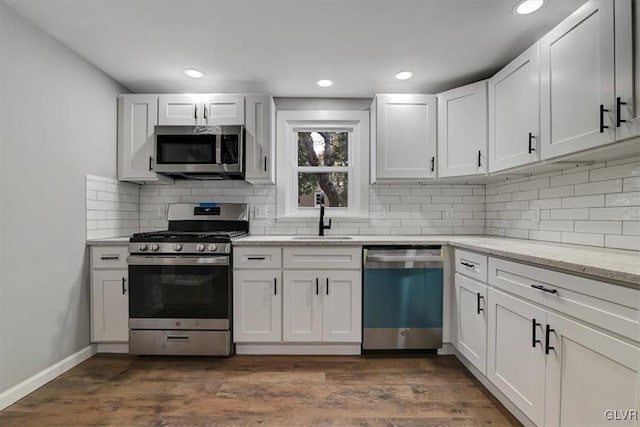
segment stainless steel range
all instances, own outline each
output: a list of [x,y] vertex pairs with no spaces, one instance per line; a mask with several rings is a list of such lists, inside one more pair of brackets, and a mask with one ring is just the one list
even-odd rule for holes
[[249,229],[248,208],[246,204],[227,204],[204,203],[200,204],[170,204],[168,213],[169,230],[134,234],[129,243],[129,346],[131,354],[194,355],[229,355],[231,351],[231,239],[248,234]]

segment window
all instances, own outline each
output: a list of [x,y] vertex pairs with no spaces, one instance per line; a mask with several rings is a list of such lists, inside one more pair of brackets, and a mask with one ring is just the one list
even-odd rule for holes
[[318,215],[317,209],[323,194],[327,214],[336,217],[355,217],[368,215],[368,172],[369,119],[367,111],[279,111],[277,129],[278,165],[278,217],[314,217]]

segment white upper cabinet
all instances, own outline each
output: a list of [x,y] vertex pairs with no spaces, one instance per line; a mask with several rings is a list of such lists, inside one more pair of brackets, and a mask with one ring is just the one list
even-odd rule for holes
[[616,74],[615,79],[616,101],[616,139],[620,140],[640,135],[640,1],[634,0],[632,1],[615,1],[615,63]]
[[591,0],[550,32],[540,41],[541,63],[541,153],[542,159],[549,159],[604,145],[615,141],[614,52],[614,2],[610,0]]
[[438,176],[443,177],[451,177],[484,174],[487,170],[487,81],[481,81],[438,94]]
[[136,95],[119,95],[118,100],[118,178],[122,180],[139,182],[159,180],[157,174],[151,170],[151,163],[154,151],[154,128],[157,123],[157,95]]
[[244,125],[244,95],[212,94],[166,94],[158,96],[158,125],[165,126],[190,126],[213,125]]
[[274,184],[274,179],[275,159],[273,146],[275,127],[275,105],[272,97],[268,95],[246,95],[246,110],[245,114],[246,134],[245,146],[246,148],[246,174],[245,179],[250,182],[256,184]]
[[417,180],[436,178],[436,97],[432,95],[398,94],[378,94],[372,106],[372,115],[371,150],[372,154],[371,169],[371,183],[384,182],[384,180],[405,179]]
[[158,102],[158,125],[175,125],[192,126],[201,124],[200,117],[202,110],[200,103],[200,95],[180,94],[168,94],[164,95],[159,95]]
[[212,94],[208,95],[202,95],[201,101],[202,105],[201,125],[241,125],[245,123],[245,101],[243,95],[227,94]]
[[539,160],[539,75],[539,44],[537,43],[526,51],[492,77],[488,82],[489,110],[489,173],[508,169],[532,163]]

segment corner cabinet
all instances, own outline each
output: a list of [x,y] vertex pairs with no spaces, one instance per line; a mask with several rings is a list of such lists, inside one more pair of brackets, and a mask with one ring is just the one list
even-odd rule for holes
[[380,94],[375,97],[371,110],[371,183],[383,183],[387,181],[436,179],[436,97],[432,95],[410,94]]
[[529,164],[540,160],[539,134],[539,77],[540,73],[539,60],[539,44],[536,43],[497,73],[488,82],[489,120],[489,172],[496,172]]
[[246,133],[245,145],[246,155],[246,181],[255,184],[273,184],[275,176],[275,158],[274,154],[275,132],[275,114],[276,110],[273,98],[268,95],[246,95],[245,123]]
[[158,126],[190,126],[233,125],[244,125],[245,113],[244,95],[228,94],[166,94],[158,96]]
[[91,302],[91,341],[95,343],[126,343],[129,339],[128,319],[129,315],[128,308],[128,272],[126,260],[128,252],[127,245],[121,246],[91,246],[90,251],[91,261],[91,290],[90,294]]
[[437,94],[438,104],[438,177],[452,177],[478,175],[487,174],[487,126],[488,122],[487,89],[487,81],[482,81]]
[[136,94],[132,95],[119,95],[118,100],[118,180],[139,182],[158,181],[160,177],[151,169],[151,162],[154,155],[154,133],[158,118],[158,95],[141,95]]

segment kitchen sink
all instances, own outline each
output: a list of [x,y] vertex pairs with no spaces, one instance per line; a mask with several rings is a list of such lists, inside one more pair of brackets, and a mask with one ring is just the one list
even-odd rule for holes
[[329,235],[327,236],[297,236],[293,237],[293,240],[351,240],[354,238],[350,236],[333,236]]

